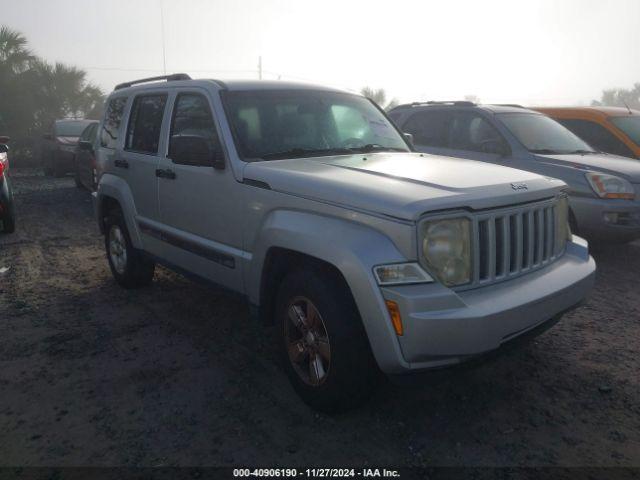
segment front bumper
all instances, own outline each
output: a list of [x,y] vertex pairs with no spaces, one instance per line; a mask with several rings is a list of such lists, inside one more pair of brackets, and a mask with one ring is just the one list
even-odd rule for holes
[[385,300],[393,300],[399,305],[404,327],[404,336],[397,337],[402,357],[395,365],[380,366],[387,373],[401,373],[456,364],[500,347],[504,343],[523,335],[578,304],[585,298],[593,286],[595,278],[595,263],[588,253],[586,242],[575,236],[573,242],[568,243],[566,253],[554,263],[540,270],[504,283],[462,292],[455,292],[439,284],[415,285],[382,288],[381,293]]
[[593,240],[597,240],[617,242],[627,242],[640,238],[640,201],[603,199],[590,197],[570,197],[570,205],[576,219],[579,234]]

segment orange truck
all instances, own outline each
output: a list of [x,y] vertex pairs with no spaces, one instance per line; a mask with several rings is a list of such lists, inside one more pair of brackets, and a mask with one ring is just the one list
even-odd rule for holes
[[607,153],[640,159],[640,111],[626,108],[610,107],[597,107],[537,107],[533,109],[549,116],[562,124],[589,144],[596,149]]

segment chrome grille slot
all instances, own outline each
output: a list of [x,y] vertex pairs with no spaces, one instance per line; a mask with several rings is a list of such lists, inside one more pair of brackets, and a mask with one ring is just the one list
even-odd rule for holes
[[474,273],[472,282],[461,288],[470,288],[481,286],[516,277],[542,267],[558,257],[563,252],[554,252],[555,233],[556,200],[552,199],[547,201],[480,214],[473,217],[473,256]]

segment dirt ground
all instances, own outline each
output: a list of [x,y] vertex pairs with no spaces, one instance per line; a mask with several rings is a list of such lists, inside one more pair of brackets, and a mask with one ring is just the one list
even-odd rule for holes
[[103,243],[93,219],[89,192],[75,188],[72,178],[46,179],[34,171],[15,171],[14,175],[19,229],[13,235],[0,235],[0,267],[11,268],[0,276],[0,465],[45,466],[99,465],[104,466],[318,465],[438,466],[640,466],[640,243],[614,247],[594,253],[598,264],[597,284],[589,302],[525,347],[474,368],[422,380],[412,387],[383,383],[371,401],[357,411],[334,417],[316,413],[298,399],[277,363],[274,331],[250,320],[247,308],[240,300],[160,268],[151,288],[126,292],[113,282],[103,251]]

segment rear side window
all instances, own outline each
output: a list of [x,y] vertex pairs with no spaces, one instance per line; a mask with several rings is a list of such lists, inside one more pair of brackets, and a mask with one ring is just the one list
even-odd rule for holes
[[404,132],[412,134],[416,145],[444,148],[449,148],[448,135],[451,116],[449,112],[442,112],[435,111],[431,112],[418,112],[410,117],[402,129]]
[[167,97],[165,93],[160,95],[147,95],[135,97],[132,107],[126,136],[125,149],[136,152],[154,155],[158,153],[160,134]]
[[603,152],[629,157],[636,158],[632,151],[621,141],[604,127],[597,123],[588,120],[568,119],[556,119],[563,125],[585,141],[591,146]]
[[101,144],[102,147],[114,149],[117,146],[118,134],[127,99],[126,97],[119,97],[109,101],[106,111],[100,134]]

